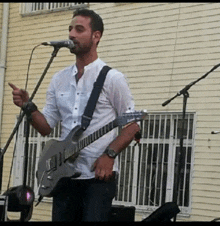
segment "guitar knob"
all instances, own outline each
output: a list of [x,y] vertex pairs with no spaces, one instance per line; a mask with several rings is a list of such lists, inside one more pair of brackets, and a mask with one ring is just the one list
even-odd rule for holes
[[46,189],[50,187],[48,186],[42,185],[41,187],[42,189]]
[[48,180],[52,180],[54,179],[50,176],[48,176],[47,178]]

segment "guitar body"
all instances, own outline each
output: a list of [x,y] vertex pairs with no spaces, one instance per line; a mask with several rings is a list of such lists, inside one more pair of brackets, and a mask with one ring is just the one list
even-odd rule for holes
[[[39,188],[39,194],[46,197],[51,197],[59,190],[66,178],[76,177],[80,176],[80,173],[74,173],[72,168],[66,163],[65,156],[65,152],[69,149],[73,150],[77,143],[78,137],[74,135],[78,131],[79,127],[77,127],[71,131],[67,138],[63,141],[58,141],[53,139],[47,142],[40,157],[38,164],[37,179],[38,184]],[[74,162],[77,157],[79,153],[77,151],[68,161]],[[72,135],[76,139],[71,139]]]

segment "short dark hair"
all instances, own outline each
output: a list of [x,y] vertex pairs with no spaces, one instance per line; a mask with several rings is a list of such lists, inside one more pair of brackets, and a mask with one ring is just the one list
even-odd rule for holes
[[91,28],[93,32],[96,31],[100,31],[102,37],[102,35],[104,30],[104,26],[102,18],[96,13],[92,10],[86,9],[84,9],[80,8],[82,9],[77,9],[73,14],[73,18],[77,16],[83,16],[91,18]]

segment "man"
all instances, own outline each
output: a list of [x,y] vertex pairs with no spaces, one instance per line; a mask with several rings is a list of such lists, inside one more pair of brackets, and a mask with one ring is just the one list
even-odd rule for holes
[[[62,129],[61,139],[64,139],[73,128],[81,123],[81,118],[97,77],[102,68],[106,64],[98,58],[97,47],[102,35],[104,29],[101,17],[91,10],[83,9],[75,11],[69,27],[69,37],[74,43],[74,48],[70,51],[76,55],[76,64],[66,68],[54,75],[48,88],[46,104],[42,113],[35,107],[31,112],[32,120],[32,125],[44,136],[49,134],[59,121],[61,121]],[[119,136],[116,135],[116,129],[110,132],[93,143],[81,150],[79,156],[73,163],[69,163],[74,172],[81,172],[81,176],[75,179],[69,179],[59,193],[53,197],[53,202],[52,221],[107,221],[112,202],[116,192],[115,174],[118,170],[118,159],[114,158],[124,149],[125,149],[134,138],[136,133],[140,130],[137,123],[132,123],[123,128]],[[123,113],[134,110],[134,103],[129,89],[123,74],[112,68],[108,73],[94,112],[93,117],[89,126],[83,134],[85,137],[97,130]],[[18,88],[14,84],[9,84],[13,90],[13,100],[16,105],[21,107],[28,101],[29,97],[27,92]]]

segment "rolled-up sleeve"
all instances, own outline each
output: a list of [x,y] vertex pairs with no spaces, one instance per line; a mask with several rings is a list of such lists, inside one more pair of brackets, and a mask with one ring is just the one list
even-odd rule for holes
[[130,112],[134,111],[135,106],[134,105],[134,101],[129,87],[125,76],[121,73],[116,71],[115,74],[115,76],[113,76],[109,85],[109,98],[112,105],[115,109],[118,115],[122,115],[123,113]]
[[61,118],[58,108],[57,109],[56,96],[54,82],[55,82],[54,79],[52,79],[47,91],[46,96],[46,103],[43,109],[42,113],[47,121],[51,128],[54,128],[58,122]]

